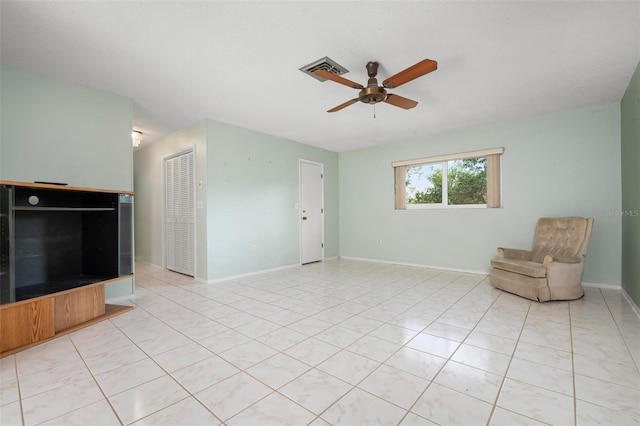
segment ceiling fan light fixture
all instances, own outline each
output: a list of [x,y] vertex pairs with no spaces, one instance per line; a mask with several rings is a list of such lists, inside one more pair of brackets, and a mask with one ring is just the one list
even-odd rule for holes
[[142,132],[135,130],[134,129],[131,133],[132,143],[133,147],[138,147],[140,144],[142,137]]

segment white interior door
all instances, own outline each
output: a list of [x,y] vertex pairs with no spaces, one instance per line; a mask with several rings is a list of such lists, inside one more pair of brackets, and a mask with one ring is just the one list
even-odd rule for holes
[[300,160],[300,203],[299,210],[301,222],[301,236],[300,255],[302,264],[320,261],[323,260],[324,217],[323,204],[323,164],[315,163]]
[[195,214],[194,161],[193,150],[173,157],[165,159],[165,220],[166,250],[166,265],[168,269],[185,274],[195,276]]

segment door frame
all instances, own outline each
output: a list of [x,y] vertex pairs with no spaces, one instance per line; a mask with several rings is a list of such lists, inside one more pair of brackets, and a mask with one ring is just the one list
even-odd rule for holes
[[194,257],[194,279],[197,274],[197,218],[196,173],[196,145],[189,145],[179,150],[162,156],[161,160],[161,179],[162,185],[161,210],[162,230],[161,235],[162,243],[162,265],[163,269],[167,269],[167,256],[166,215],[166,161],[180,156],[185,154],[192,153],[193,157],[193,167],[192,182],[194,198],[193,200],[194,206],[194,239],[193,243]]
[[324,163],[299,158],[298,177],[299,187],[298,195],[297,214],[299,229],[299,264],[302,264],[302,246],[303,242],[302,223],[301,215],[302,205],[302,171],[301,173],[302,164],[305,163],[320,166],[320,169],[322,177],[321,194],[322,216],[321,225],[322,247],[322,252],[320,261],[323,262],[325,258],[325,215],[324,208],[325,202],[324,167]]

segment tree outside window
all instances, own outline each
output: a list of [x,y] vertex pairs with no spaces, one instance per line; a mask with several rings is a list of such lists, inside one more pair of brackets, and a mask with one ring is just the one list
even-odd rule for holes
[[405,199],[407,205],[482,205],[487,205],[487,157],[482,157],[451,160],[437,163],[412,165],[406,167],[405,175],[406,179],[405,184],[406,190]]
[[469,207],[478,208],[500,208],[502,204],[501,178],[502,158],[505,148],[491,148],[482,150],[434,156],[409,160],[402,160],[391,162],[394,169],[395,195],[395,210],[416,209],[435,207],[464,208]]

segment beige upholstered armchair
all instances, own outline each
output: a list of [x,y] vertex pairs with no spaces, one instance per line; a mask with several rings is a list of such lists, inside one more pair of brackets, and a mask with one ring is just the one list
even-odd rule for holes
[[580,298],[584,293],[582,282],[584,263],[594,221],[594,218],[570,217],[560,217],[556,218],[540,218],[537,224],[533,249],[529,251],[516,249],[498,248],[499,257],[491,261],[491,273],[490,282],[492,286],[540,302],[552,300],[568,300]]

